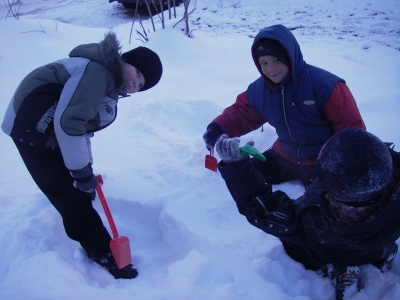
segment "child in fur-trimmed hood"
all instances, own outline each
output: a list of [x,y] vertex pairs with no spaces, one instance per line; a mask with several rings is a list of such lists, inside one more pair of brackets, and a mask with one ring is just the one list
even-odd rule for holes
[[145,47],[139,47],[122,54],[120,52],[121,47],[115,33],[109,32],[100,43],[83,44],[76,47],[70,52],[69,57],[42,66],[34,70],[25,77],[17,88],[7,110],[1,127],[3,131],[11,137],[34,181],[61,215],[66,233],[72,239],[79,242],[89,257],[104,267],[116,278],[135,278],[139,272],[131,264],[119,270],[109,247],[111,238],[92,204],[98,182],[92,168],[93,163],[90,139],[96,131],[100,131],[111,124],[116,119],[118,99],[132,93],[144,91],[156,85],[162,76],[162,65],[158,54]]

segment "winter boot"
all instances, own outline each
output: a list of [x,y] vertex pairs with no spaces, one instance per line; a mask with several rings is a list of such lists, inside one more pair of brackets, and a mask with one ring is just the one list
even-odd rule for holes
[[332,274],[333,274],[334,266],[332,264],[328,264],[323,266],[315,272],[318,273],[316,274],[323,276],[324,278],[329,277],[327,278],[333,279]]
[[373,264],[383,273],[391,269],[392,266],[398,250],[398,248],[397,244],[393,244],[388,251],[390,254],[386,256],[386,257]]
[[91,259],[103,267],[108,270],[109,273],[113,275],[115,279],[131,279],[135,278],[138,274],[138,272],[136,268],[131,264],[128,265],[121,269],[119,269],[115,260],[114,256],[110,253],[105,256],[106,257],[100,258],[92,258],[91,256]]
[[335,288],[336,300],[341,300],[345,299],[345,293],[351,289],[359,291],[361,287],[360,283],[360,270],[359,266],[335,266],[332,276],[333,284]]

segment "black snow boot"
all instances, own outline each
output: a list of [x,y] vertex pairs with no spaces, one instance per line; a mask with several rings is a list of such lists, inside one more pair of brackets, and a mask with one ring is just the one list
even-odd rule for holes
[[109,273],[113,275],[115,279],[132,279],[136,277],[137,277],[138,273],[137,269],[131,264],[128,265],[121,269],[119,269],[115,260],[114,256],[110,253],[105,256],[106,257],[100,258],[96,258],[90,257],[91,259],[103,267],[108,270]]
[[389,253],[386,257],[373,264],[383,273],[391,269],[393,264],[393,262],[397,254],[398,248],[397,244],[392,244],[394,245],[391,245],[386,253],[390,252]]
[[354,289],[353,293],[360,290],[361,286],[360,277],[360,270],[359,266],[335,266],[332,275],[333,284],[335,288],[336,300],[341,300],[345,299],[345,296],[353,296],[351,295],[344,295],[348,292],[352,289]]

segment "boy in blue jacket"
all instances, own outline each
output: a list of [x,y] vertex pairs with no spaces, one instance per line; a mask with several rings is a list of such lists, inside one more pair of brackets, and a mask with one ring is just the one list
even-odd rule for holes
[[244,135],[268,123],[275,128],[278,137],[270,149],[266,150],[263,154],[267,161],[253,160],[254,165],[263,175],[268,183],[275,184],[296,179],[301,180],[306,189],[316,176],[315,167],[317,156],[323,145],[332,135],[344,128],[353,127],[365,130],[366,128],[354,98],[343,79],[327,71],[309,64],[305,62],[299,45],[295,37],[289,29],[282,25],[273,25],[260,31],[254,39],[251,52],[255,65],[261,76],[250,84],[245,92],[238,95],[235,103],[228,107],[207,126],[207,130],[203,136],[207,149],[212,149],[221,134],[225,134],[232,138]]

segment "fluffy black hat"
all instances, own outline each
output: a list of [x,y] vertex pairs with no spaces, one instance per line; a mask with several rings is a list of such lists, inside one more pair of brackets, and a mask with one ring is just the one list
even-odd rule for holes
[[323,187],[337,200],[343,202],[360,202],[368,200],[382,192],[389,182],[392,174],[392,159],[388,147],[373,134],[357,128],[347,128],[338,132],[325,143],[317,159],[317,174]]
[[122,60],[130,64],[139,70],[143,75],[145,79],[145,85],[138,91],[141,92],[151,88],[156,85],[159,81],[162,75],[162,70],[163,72],[161,61],[158,55],[153,51],[145,47],[138,47],[122,54]]
[[262,39],[257,43],[256,50],[256,56],[257,60],[262,56],[266,55],[270,55],[273,56],[277,58],[283,63],[287,66],[290,67],[290,61],[287,52],[279,42],[275,40],[269,39]]

